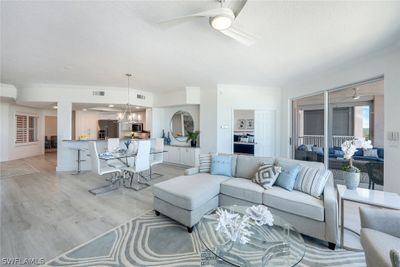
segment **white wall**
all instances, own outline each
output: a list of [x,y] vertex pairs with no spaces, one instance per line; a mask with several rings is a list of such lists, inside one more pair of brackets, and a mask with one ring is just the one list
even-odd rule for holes
[[[400,132],[400,121],[399,117],[400,111],[400,46],[395,46],[368,56],[361,58],[357,61],[340,66],[323,73],[316,73],[301,81],[297,80],[283,86],[282,105],[281,114],[282,126],[281,133],[282,137],[281,142],[281,155],[287,157],[290,155],[290,151],[289,140],[291,128],[290,121],[290,99],[296,97],[334,88],[375,77],[384,74],[384,103],[385,133],[392,131]],[[399,142],[389,142],[385,136],[384,146],[385,150],[385,181],[384,190],[391,191],[400,193],[400,181],[399,177],[400,169],[399,159],[400,151],[400,147]]]
[[[7,122],[8,124],[8,138],[6,139],[8,143],[8,155],[7,160],[12,160],[38,155],[44,154],[44,112],[43,110],[10,104]],[[33,143],[25,144],[15,144],[16,135],[15,114],[21,114],[34,115],[38,116],[37,126],[38,131],[37,133],[38,141]]]
[[0,97],[10,98],[15,100],[17,96],[17,90],[15,86],[10,84],[8,84],[0,83]]
[[384,147],[384,141],[385,137],[384,132],[384,126],[385,122],[384,115],[384,96],[379,95],[381,96],[375,96],[374,99],[374,136],[373,145],[376,147]]
[[8,160],[9,142],[9,138],[10,134],[9,129],[9,113],[10,105],[11,104],[7,103],[0,102],[0,126],[1,124],[0,131],[0,162],[6,161]]
[[[18,101],[25,102],[51,102],[66,101],[74,103],[124,104],[127,104],[127,88],[117,87],[82,86],[41,84],[36,84],[18,88]],[[130,89],[130,104],[135,105],[149,107],[153,107],[153,93],[134,89]],[[98,90],[105,91],[105,96],[94,96],[92,91],[100,91]],[[145,99],[138,99],[137,94],[145,95]]]
[[[239,131],[244,130],[239,128],[239,125],[238,121],[241,120],[246,120],[250,119],[254,120],[255,115],[254,110],[234,110],[234,131]],[[249,131],[248,129],[247,131]],[[251,131],[253,131],[252,129]]]
[[51,136],[57,136],[57,116],[45,116],[45,136],[47,136],[49,140]]
[[[280,117],[281,89],[274,87],[258,87],[234,85],[218,85],[217,102],[217,133],[218,139],[217,143],[219,153],[232,153],[233,133],[233,111],[236,109],[271,110],[275,110],[278,118]],[[280,150],[279,144],[280,139],[280,123],[278,119],[277,122],[275,131],[276,141],[276,146],[275,150],[278,154]]]
[[[164,129],[166,136],[168,132],[171,132],[170,128],[170,124],[172,116],[178,111],[184,111],[188,112],[192,115],[194,122],[194,130],[199,130],[199,125],[200,120],[199,113],[200,115],[199,109],[199,105],[185,105],[183,106],[177,106],[161,108],[153,108],[152,113],[152,122],[153,128],[152,137],[157,138],[162,136],[162,131]],[[188,146],[190,143],[183,142],[177,141],[171,134],[171,144]]]
[[200,103],[200,147],[201,153],[216,153],[218,148],[217,147],[218,140],[217,139],[218,132],[217,111],[217,86],[209,88],[201,88]]
[[163,107],[172,106],[187,105],[200,104],[200,94],[201,90],[200,87],[191,87],[189,86],[182,89],[176,90],[172,90],[167,92],[159,93],[155,95],[154,96],[154,107]]

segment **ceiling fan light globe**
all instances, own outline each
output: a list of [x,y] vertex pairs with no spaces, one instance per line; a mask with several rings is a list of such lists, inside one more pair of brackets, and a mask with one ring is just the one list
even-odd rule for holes
[[233,23],[233,18],[229,16],[225,15],[220,15],[210,18],[210,25],[216,30],[222,31],[220,30],[225,30],[231,27]]

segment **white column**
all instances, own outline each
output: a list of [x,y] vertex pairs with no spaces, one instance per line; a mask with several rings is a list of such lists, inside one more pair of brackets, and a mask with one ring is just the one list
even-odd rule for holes
[[7,161],[8,161],[9,157],[9,143],[13,143],[15,139],[11,137],[14,135],[9,132],[11,131],[10,122],[15,124],[15,119],[13,119],[10,115],[9,109],[10,107],[9,103],[0,103],[0,125],[1,123],[0,132],[0,145],[1,149],[0,154],[0,162]]
[[59,101],[57,104],[58,107],[57,112],[57,171],[67,171],[74,170],[75,166],[74,165],[74,156],[73,151],[69,149],[67,143],[62,140],[70,140],[72,137],[72,102],[64,101]]

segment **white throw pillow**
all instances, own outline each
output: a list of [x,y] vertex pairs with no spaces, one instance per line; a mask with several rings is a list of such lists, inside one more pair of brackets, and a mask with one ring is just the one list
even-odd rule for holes
[[314,197],[319,198],[323,192],[324,188],[329,177],[330,172],[328,170],[324,170],[303,166],[300,171],[297,177],[295,182],[294,189],[308,194]]
[[212,154],[200,154],[199,157],[199,172],[202,173],[210,173],[211,171]]

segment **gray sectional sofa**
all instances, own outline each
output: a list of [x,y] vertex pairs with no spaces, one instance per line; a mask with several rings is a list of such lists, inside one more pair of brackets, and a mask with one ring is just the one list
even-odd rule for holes
[[251,180],[261,164],[278,164],[284,161],[293,161],[299,164],[315,168],[326,169],[322,163],[301,161],[279,158],[243,156],[234,156],[232,171],[232,177],[213,175],[209,173],[199,173],[199,168],[197,167],[186,170],[184,175],[153,185],[154,203],[154,208],[157,215],[161,213],[179,222],[188,227],[188,232],[192,231],[193,227],[205,213],[219,206],[234,205],[265,205],[275,214],[283,218],[293,225],[300,233],[329,242],[329,247],[334,250],[338,235],[338,208],[332,173],[325,187],[322,198],[318,199],[312,196],[299,191],[288,191],[275,185],[270,189],[266,190],[259,185],[252,182]]

